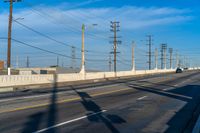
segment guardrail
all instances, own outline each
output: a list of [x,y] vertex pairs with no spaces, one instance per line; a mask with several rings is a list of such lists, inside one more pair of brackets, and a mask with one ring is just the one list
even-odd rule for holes
[[[114,73],[116,72],[92,72],[81,74],[83,73],[79,73],[61,74],[56,74],[56,82],[63,82],[78,81],[89,80],[102,79],[118,77],[132,76],[137,75],[153,74],[160,73],[175,72],[175,69],[168,69],[164,70],[146,70],[128,71],[121,71]],[[55,82],[55,75],[51,74],[47,74],[43,75],[42,74],[40,75],[10,75],[12,76],[4,75],[0,76],[0,87],[10,87],[26,85],[42,84],[46,84]]]

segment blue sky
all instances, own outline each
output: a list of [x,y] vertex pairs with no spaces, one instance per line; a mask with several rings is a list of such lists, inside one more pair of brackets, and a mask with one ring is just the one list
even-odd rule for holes
[[[108,54],[112,49],[112,45],[108,43],[110,42],[109,36],[112,36],[109,25],[110,25],[110,21],[120,21],[120,29],[119,36],[122,36],[122,44],[117,47],[121,53],[117,56],[119,61],[118,66],[119,70],[129,70],[131,66],[131,43],[133,39],[136,43],[136,63],[138,69],[147,69],[147,46],[145,45],[146,35],[152,34],[154,38],[153,50],[156,48],[160,49],[160,43],[167,43],[169,48],[170,47],[174,48],[174,51],[178,50],[182,58],[185,56],[190,59],[191,64],[198,65],[199,59],[200,27],[199,8],[200,2],[197,0],[117,0],[70,0],[66,1],[62,0],[44,0],[46,1],[37,0],[31,1],[25,0],[22,2],[14,4],[14,19],[21,18],[25,18],[22,20],[18,19],[17,21],[56,40],[77,47],[76,53],[76,57],[80,58],[81,34],[81,24],[83,23],[87,25],[86,32],[86,49],[93,52],[86,52],[86,58],[91,61],[86,62],[87,68],[94,69],[108,70]],[[15,22],[13,22],[13,38],[44,49],[68,56],[71,56],[71,48],[59,44],[54,41],[50,40],[27,29]],[[31,66],[42,66],[55,65],[57,56],[47,53],[13,42],[12,49],[12,63],[15,67],[18,59],[19,64],[22,68],[26,63],[26,58],[28,55],[31,61]],[[1,1],[0,4],[0,20],[0,37],[7,37],[8,4]],[[1,54],[0,59],[6,60],[6,40],[1,40],[0,52]],[[60,64],[69,67],[71,64],[71,59],[65,57],[59,56]],[[81,64],[78,58],[76,61],[77,67]],[[99,25],[96,27],[90,27],[94,23]]]

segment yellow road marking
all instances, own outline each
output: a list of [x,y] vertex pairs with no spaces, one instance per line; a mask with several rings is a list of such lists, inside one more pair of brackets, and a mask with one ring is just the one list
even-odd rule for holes
[[[45,104],[40,104],[31,106],[27,106],[19,108],[12,109],[3,111],[0,111],[0,113],[6,113],[18,111],[23,110],[36,108],[50,105],[52,103],[43,103]],[[126,89],[122,89],[106,92],[94,94],[91,95],[91,97],[99,96],[103,95],[110,94],[123,91],[130,90],[132,89],[128,88]],[[82,99],[79,97],[75,97],[77,98],[74,98],[63,100],[56,102],[58,104],[70,102],[80,100]]]
[[[6,113],[18,111],[23,110],[36,108],[50,105],[52,103],[45,103],[43,104],[34,105],[30,106],[27,106],[19,108],[12,109],[3,111],[0,111],[0,113]],[[90,95],[93,97],[98,96],[109,94],[110,94],[123,91],[130,90],[132,89],[129,88],[125,88],[127,89],[121,89],[112,91],[104,92]],[[70,102],[80,100],[82,99],[80,97],[76,97],[76,98],[67,99],[58,101],[59,102],[55,102],[58,104]],[[164,81],[168,81],[171,79],[166,80],[161,79],[159,80],[156,81],[158,82],[154,82],[157,83],[159,83]],[[147,84],[143,85],[144,87],[149,85],[154,84],[154,83],[145,83]]]

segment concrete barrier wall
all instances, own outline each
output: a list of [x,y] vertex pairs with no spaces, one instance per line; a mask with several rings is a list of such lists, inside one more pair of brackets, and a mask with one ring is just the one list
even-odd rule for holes
[[0,76],[0,87],[8,87],[13,86],[28,85],[41,84],[52,83],[56,80],[58,82],[65,82],[76,81],[85,80],[98,79],[111,78],[116,76],[119,77],[130,76],[139,75],[152,74],[161,73],[172,72],[176,71],[173,69],[169,69],[171,70],[147,70],[129,71],[120,71],[116,73],[112,72],[91,72],[83,74],[79,73],[65,74],[61,74],[53,75],[49,74],[41,75],[13,75],[9,76],[5,75]]

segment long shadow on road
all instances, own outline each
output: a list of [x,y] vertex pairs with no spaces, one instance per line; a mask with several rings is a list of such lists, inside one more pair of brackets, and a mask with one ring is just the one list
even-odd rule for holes
[[168,129],[164,132],[169,133],[174,133],[191,132],[192,129],[197,118],[199,118],[195,115],[198,115],[200,111],[200,86],[198,85],[187,85],[182,87],[167,91],[158,90],[152,87],[146,87],[132,84],[128,86],[131,87],[133,87],[135,89],[147,92],[152,93],[159,95],[164,96],[175,99],[183,101],[186,103],[181,109],[174,113],[176,114],[168,121],[167,126],[168,124]]
[[[73,90],[80,96],[82,100],[81,102],[85,109],[91,113],[88,113],[87,116],[89,117],[87,117],[90,122],[97,122],[104,123],[105,126],[113,133],[120,133],[118,129],[113,125],[115,124],[119,124],[126,123],[126,121],[117,115],[113,115],[104,113],[100,106],[93,101],[91,96],[88,93],[84,92],[80,92],[75,89]],[[95,115],[92,115],[93,114]]]
[[[22,133],[30,133],[38,131],[41,129],[41,125],[43,127],[51,127],[55,125],[56,125],[58,116],[58,111],[56,103],[57,99],[57,94],[56,96],[57,90],[57,76],[55,73],[53,83],[52,94],[50,100],[50,104],[48,107],[47,111],[41,111],[38,113],[33,114],[29,116],[27,121],[24,125],[24,128],[22,129]],[[85,109],[89,112],[87,115],[88,116],[87,119],[91,122],[105,123],[103,124],[113,133],[120,133],[114,125],[115,124],[121,124],[126,122],[125,120],[120,117],[116,115],[108,114],[104,113],[100,106],[93,101],[91,96],[88,93],[84,92],[80,92],[75,89],[72,89],[81,97],[82,101],[81,102]],[[57,133],[60,131],[56,128],[50,128],[50,129],[43,131],[46,133]]]
[[[43,124],[46,124],[46,127],[50,127],[54,125],[55,125],[58,112],[56,104],[57,98],[56,94],[57,92],[57,74],[54,74],[53,77],[53,82],[52,80],[53,84],[52,91],[51,90],[52,94],[50,100],[50,106],[49,104],[47,112],[45,111],[44,111],[37,113],[33,114],[30,116],[29,116],[28,120],[25,124],[23,130],[22,128],[22,133],[29,133],[36,132],[40,127],[42,123],[43,125],[42,120],[47,122]],[[51,130],[47,130],[46,133],[57,133],[56,128],[52,128]]]

